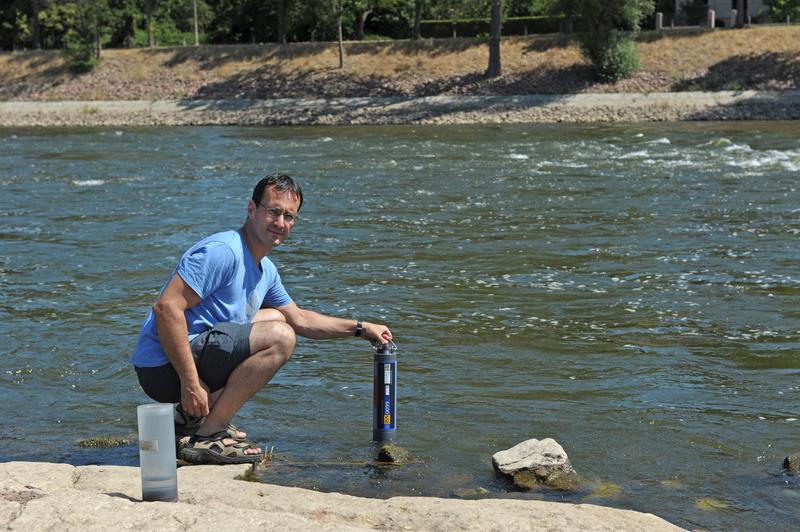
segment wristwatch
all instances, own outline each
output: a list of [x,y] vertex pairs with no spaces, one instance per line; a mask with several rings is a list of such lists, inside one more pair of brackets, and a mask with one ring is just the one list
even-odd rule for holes
[[354,334],[354,336],[359,337],[362,335],[363,329],[363,323],[361,320],[357,320],[356,324],[356,328]]

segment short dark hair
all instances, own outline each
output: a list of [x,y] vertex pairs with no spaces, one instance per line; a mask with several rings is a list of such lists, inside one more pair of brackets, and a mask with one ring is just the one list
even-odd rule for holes
[[261,179],[254,188],[252,196],[252,200],[256,203],[260,203],[267,188],[273,188],[277,191],[283,193],[289,193],[294,195],[299,199],[300,203],[298,210],[302,206],[303,200],[302,190],[292,177],[286,174],[271,174]]

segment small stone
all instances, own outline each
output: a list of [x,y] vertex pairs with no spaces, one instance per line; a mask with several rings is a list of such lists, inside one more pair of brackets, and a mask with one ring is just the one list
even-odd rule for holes
[[405,448],[392,444],[383,444],[378,451],[378,455],[377,460],[383,462],[400,463],[408,461],[410,454]]
[[786,457],[783,463],[783,467],[789,471],[796,474],[800,474],[800,453],[796,453]]

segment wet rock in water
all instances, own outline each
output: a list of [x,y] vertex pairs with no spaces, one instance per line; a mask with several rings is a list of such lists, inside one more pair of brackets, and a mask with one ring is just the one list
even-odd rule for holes
[[392,444],[383,444],[378,451],[377,460],[383,462],[400,463],[408,461],[410,454],[405,448]]
[[552,438],[547,438],[542,440],[532,439],[523,442],[507,450],[496,453],[492,456],[493,467],[498,473],[512,477],[515,486],[521,489],[529,490],[544,486],[564,490],[571,490],[577,488],[579,484],[579,478],[574,470],[564,449]]
[[725,510],[729,508],[729,504],[722,500],[711,497],[703,497],[696,500],[695,503],[695,508],[706,511],[710,512],[714,512],[722,510]]
[[800,453],[796,453],[786,457],[783,463],[783,467],[789,471],[796,474],[800,474]]
[[109,436],[100,436],[78,441],[77,446],[84,448],[110,448],[123,446],[131,444],[131,440],[124,438]]
[[457,498],[463,499],[474,500],[484,498],[490,493],[486,488],[480,487],[475,488],[469,487],[464,487],[462,488],[458,488],[452,492],[453,496]]
[[622,491],[621,487],[615,484],[608,482],[602,482],[593,489],[590,495],[591,497],[600,498],[612,498],[618,496]]

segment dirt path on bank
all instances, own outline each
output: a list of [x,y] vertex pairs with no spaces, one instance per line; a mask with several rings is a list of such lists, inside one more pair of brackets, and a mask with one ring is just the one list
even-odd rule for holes
[[0,124],[8,126],[159,126],[190,125],[344,125],[419,124],[638,122],[645,121],[712,120],[763,120],[800,119],[800,91],[725,91],[712,93],[697,92],[634,94],[602,94],[507,96],[437,96],[418,98],[388,97],[309,99],[163,100],[68,102],[0,102]]

